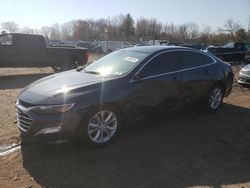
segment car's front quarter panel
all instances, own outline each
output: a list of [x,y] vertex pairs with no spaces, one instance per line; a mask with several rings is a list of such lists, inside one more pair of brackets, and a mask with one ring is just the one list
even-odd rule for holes
[[129,105],[130,95],[130,93],[128,87],[128,83],[127,79],[121,78],[117,78],[119,79],[116,79],[105,81],[97,85],[93,86],[93,88],[87,90],[91,92],[85,92],[83,95],[79,90],[78,96],[74,98],[75,103],[77,107],[74,108],[75,112],[84,117],[84,116],[88,111],[95,110],[98,108],[102,108],[106,106],[111,105],[114,107],[119,108],[122,112],[125,111],[127,105]]

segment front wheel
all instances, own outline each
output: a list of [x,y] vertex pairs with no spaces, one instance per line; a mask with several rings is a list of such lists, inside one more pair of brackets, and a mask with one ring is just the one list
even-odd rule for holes
[[210,90],[209,90],[207,102],[207,109],[209,112],[213,112],[217,110],[218,110],[222,103],[224,96],[224,91],[221,85],[219,84],[214,85]]
[[95,112],[90,115],[85,119],[82,122],[79,129],[79,136],[82,143],[86,144],[95,145],[97,146],[104,145],[111,142],[116,136],[120,130],[121,126],[121,119],[120,115],[117,110],[110,108],[106,108],[108,109],[103,109],[95,111]]

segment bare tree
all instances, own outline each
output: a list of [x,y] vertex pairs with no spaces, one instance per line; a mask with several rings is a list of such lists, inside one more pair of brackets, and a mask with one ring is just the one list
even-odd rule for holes
[[47,39],[49,39],[51,36],[51,31],[50,27],[46,26],[43,26],[41,29],[41,34]]
[[78,20],[75,26],[74,33],[74,35],[73,33],[75,39],[79,40],[88,41],[89,39],[89,34],[90,26],[88,22],[89,21],[83,20]]
[[29,27],[25,27],[21,28],[21,33],[32,34],[33,34],[33,29],[32,29]]
[[143,18],[138,19],[136,23],[136,33],[137,37],[141,40],[143,40],[147,39],[148,35],[148,29],[149,23],[147,19],[142,17]]
[[241,28],[242,28],[242,27],[240,23],[233,20],[234,19],[230,19],[228,20],[227,20],[224,26],[224,28],[219,28],[219,32],[220,31],[226,32],[230,34],[232,40],[235,40],[235,35],[237,31]]
[[186,29],[188,39],[194,39],[198,37],[199,35],[199,26],[197,24],[193,23],[190,23],[186,24],[187,31]]
[[236,33],[236,40],[239,42],[246,42],[247,38],[247,34],[245,30],[246,29],[239,29]]
[[167,23],[163,26],[162,33],[162,37],[160,38],[171,41],[176,40],[177,33],[177,29],[175,25],[173,23],[169,24]]
[[1,25],[3,30],[6,30],[10,32],[17,32],[19,29],[18,24],[17,24],[14,22],[3,22],[5,23],[1,23]]
[[19,31],[23,33],[40,34],[44,35],[46,39],[57,40],[82,40],[86,41],[109,40],[125,40],[129,41],[144,40],[154,40],[158,39],[167,40],[171,42],[199,42],[207,45],[212,44],[222,44],[233,40],[244,41],[250,41],[250,31],[246,31],[242,28],[240,23],[231,19],[226,22],[223,28],[219,28],[219,32],[213,34],[211,26],[203,26],[201,32],[198,25],[194,23],[184,23],[180,25],[175,25],[172,23],[163,24],[154,18],[144,18],[142,17],[135,21],[130,13],[126,14],[127,15],[121,14],[111,18],[94,20],[95,19],[75,20],[67,22],[61,25],[57,24],[42,27],[41,30],[36,30],[26,27],[19,29],[17,24],[13,22],[5,22],[0,25],[2,29],[11,32]]
[[74,40],[73,33],[74,33],[74,29],[76,28],[77,21],[73,20],[68,22],[67,22],[62,25],[61,28],[61,32],[60,34],[62,39],[65,40]]
[[96,30],[97,34],[95,35],[97,35],[96,39],[99,40],[107,40],[108,38],[108,31],[107,26],[108,28],[107,23],[109,22],[105,19],[100,19],[96,21]]
[[133,37],[134,37],[135,33],[135,29],[134,24],[135,24],[133,19],[131,15],[129,14],[127,14],[126,17],[123,22],[123,26],[122,26],[124,31],[125,39],[128,40]]
[[149,26],[148,31],[149,29],[149,34],[153,39],[154,40],[158,39],[161,33],[162,29],[162,23],[160,23],[157,19],[153,18],[149,20]]
[[209,41],[212,36],[212,27],[208,26],[204,26],[204,27],[201,33],[200,34],[200,43],[201,41],[204,45],[208,45]]
[[57,22],[56,24],[53,24],[50,28],[50,35],[51,39],[56,40],[57,40],[61,39],[60,32],[60,26]]
[[187,28],[186,24],[183,24],[179,26],[178,29],[178,37],[180,40],[180,41],[184,42],[188,37]]

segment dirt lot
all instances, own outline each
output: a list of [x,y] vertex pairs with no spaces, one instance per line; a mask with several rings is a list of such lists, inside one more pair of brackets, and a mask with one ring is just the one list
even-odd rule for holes
[[[85,148],[75,144],[51,145],[28,144],[22,146],[20,150],[8,155],[0,157],[0,187],[108,187],[189,187],[250,187],[250,89],[238,85],[235,80],[232,94],[224,100],[223,108],[213,114],[208,114],[198,111],[180,112],[168,115],[163,119],[154,118],[150,121],[142,123],[136,123],[132,126],[128,126],[116,142],[103,148],[94,149]],[[15,123],[15,110],[14,105],[16,97],[22,88],[30,82],[53,73],[51,68],[33,69],[0,69],[0,151],[2,146],[20,142],[19,131]],[[236,80],[240,67],[234,66]],[[92,60],[97,56],[92,56]]]

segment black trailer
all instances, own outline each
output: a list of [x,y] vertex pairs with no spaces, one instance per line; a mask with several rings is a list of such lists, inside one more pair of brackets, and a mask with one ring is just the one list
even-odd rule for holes
[[250,49],[248,49],[250,45],[247,43],[229,43],[222,47],[209,47],[204,51],[211,53],[217,57],[225,61],[232,62],[245,62],[249,55]]

